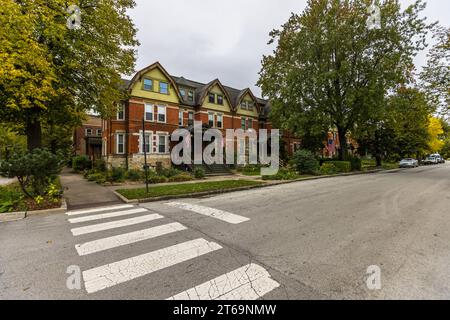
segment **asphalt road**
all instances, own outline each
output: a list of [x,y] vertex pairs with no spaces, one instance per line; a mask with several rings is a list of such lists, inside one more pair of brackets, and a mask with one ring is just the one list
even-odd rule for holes
[[[400,170],[396,172],[341,177],[293,183],[199,199],[178,199],[179,204],[168,205],[164,202],[144,204],[146,211],[122,216],[121,210],[135,210],[131,208],[101,212],[117,216],[103,216],[94,221],[88,221],[84,218],[100,213],[85,213],[68,217],[83,219],[69,223],[67,215],[32,217],[21,221],[0,224],[0,299],[165,299],[178,294],[186,296],[186,290],[199,286],[194,291],[200,294],[209,280],[225,278],[243,282],[242,286],[225,289],[218,281],[217,288],[224,293],[231,290],[234,298],[249,297],[256,294],[265,299],[450,299],[450,164],[443,165]],[[68,266],[77,266],[86,273],[80,290],[69,290],[66,285]],[[153,233],[156,227],[169,225],[183,228],[139,241],[130,240],[136,231],[145,229]],[[89,230],[95,224],[133,219],[150,216],[151,220],[105,230]],[[373,265],[380,267],[381,290],[371,290],[366,286],[367,268]],[[256,265],[259,273],[255,282],[247,272]],[[251,288],[246,287],[245,278],[232,272],[243,268]],[[87,250],[80,256],[74,245],[86,244],[80,250]],[[194,242],[194,251],[187,247]],[[205,294],[215,296],[206,289]]]

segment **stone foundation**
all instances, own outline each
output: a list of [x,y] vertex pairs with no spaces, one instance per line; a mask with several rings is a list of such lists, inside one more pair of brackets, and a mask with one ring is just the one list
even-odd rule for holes
[[[171,168],[171,164],[172,166],[170,155],[150,154],[152,155],[147,155],[147,164],[151,167],[155,168],[157,162],[161,162],[164,169],[165,168]],[[144,155],[140,154],[134,154],[129,156],[128,157],[128,169],[142,170],[144,165]],[[127,161],[125,156],[117,156],[113,156],[103,157],[109,169],[112,167],[121,167],[126,168],[126,161]]]

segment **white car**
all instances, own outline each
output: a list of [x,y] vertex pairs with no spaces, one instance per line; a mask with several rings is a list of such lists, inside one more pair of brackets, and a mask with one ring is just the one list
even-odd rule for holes
[[429,156],[422,162],[426,165],[433,164],[438,164],[439,162],[438,158],[434,156]]
[[419,164],[418,160],[411,158],[405,158],[407,159],[402,159],[399,163],[400,168],[414,168],[419,166]]

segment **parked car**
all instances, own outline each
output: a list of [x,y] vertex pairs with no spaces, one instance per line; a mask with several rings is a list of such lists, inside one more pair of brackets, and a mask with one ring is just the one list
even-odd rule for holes
[[405,158],[407,159],[402,159],[399,163],[400,168],[414,168],[419,166],[419,164],[418,160],[411,158]]
[[426,165],[430,165],[437,164],[439,163],[437,157],[433,156],[430,156],[426,157],[424,161],[422,162]]
[[439,163],[445,163],[445,159],[439,154],[438,153],[430,155],[433,156],[436,158],[438,164]]

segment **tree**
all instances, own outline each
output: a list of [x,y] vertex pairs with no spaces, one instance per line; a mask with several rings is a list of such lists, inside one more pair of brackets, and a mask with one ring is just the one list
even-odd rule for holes
[[450,111],[450,34],[450,28],[446,28],[439,26],[434,29],[434,37],[437,42],[435,46],[429,51],[427,65],[421,74],[421,79],[430,99],[441,111],[448,112]]
[[367,10],[372,1],[368,0],[309,0],[307,7],[301,15],[293,14],[281,30],[272,30],[270,44],[277,42],[277,47],[272,55],[264,56],[258,84],[262,89],[263,94],[271,100],[275,116],[282,115],[284,119],[288,119],[289,126],[295,128],[294,123],[308,123],[308,120],[321,120],[326,127],[337,129],[341,145],[340,160],[344,158],[348,149],[346,135],[359,122],[363,122],[379,112],[380,103],[387,92],[408,81],[412,75],[414,54],[425,46],[425,36],[430,27],[417,15],[426,6],[419,0],[401,13],[399,0],[388,0],[377,4],[381,10],[382,28],[370,31],[366,23],[368,16]]
[[424,93],[415,88],[399,88],[394,94],[387,98],[385,102],[386,106],[380,109],[384,111],[379,113],[377,118],[372,118],[363,123],[361,123],[355,131],[354,136],[360,145],[360,152],[367,150],[376,158],[378,167],[384,159],[388,156],[395,159],[407,157],[415,157],[419,158],[427,152],[429,139],[429,116],[433,109],[428,103]]
[[431,154],[432,153],[437,153],[441,150],[445,143],[442,138],[442,136],[444,132],[442,125],[441,119],[431,116],[429,117],[428,130],[429,139],[428,142],[428,148]]
[[93,109],[104,115],[112,114],[116,102],[124,96],[120,89],[121,74],[129,74],[133,71],[135,59],[134,46],[138,45],[136,30],[126,11],[135,6],[134,0],[73,1],[81,10],[81,27],[77,30],[67,28],[66,24],[68,17],[66,0],[25,0],[19,1],[1,0],[0,12],[1,26],[0,39],[2,43],[0,54],[8,63],[0,66],[0,103],[7,107],[0,110],[0,119],[4,121],[24,123],[28,144],[30,150],[41,146],[42,125],[47,126],[68,123],[75,124],[80,122],[83,114],[88,110]]

